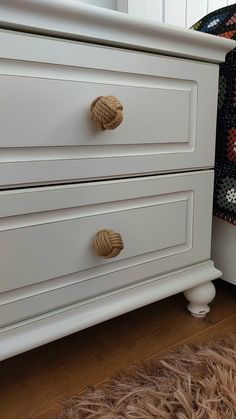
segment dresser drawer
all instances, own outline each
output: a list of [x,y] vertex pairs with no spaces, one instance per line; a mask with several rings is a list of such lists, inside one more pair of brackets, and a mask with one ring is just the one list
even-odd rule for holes
[[[211,212],[213,172],[208,171],[195,173],[92,183],[81,185],[63,186],[0,192],[0,248],[1,254],[0,277],[0,319],[4,322],[27,316],[91,297],[128,284],[209,259],[211,224]],[[104,229],[108,229],[119,233],[123,239],[124,249],[116,257],[108,259],[97,255],[93,243],[96,233]],[[14,311],[11,305],[14,301]]]
[[[30,35],[1,32],[0,55],[3,59],[0,74],[0,115],[1,137],[0,183],[6,184],[54,182],[160,172],[213,166],[218,73],[218,69],[216,65],[154,55],[145,53],[116,49]],[[123,106],[123,121],[115,130],[99,130],[89,118],[90,105],[97,96],[115,96]]]

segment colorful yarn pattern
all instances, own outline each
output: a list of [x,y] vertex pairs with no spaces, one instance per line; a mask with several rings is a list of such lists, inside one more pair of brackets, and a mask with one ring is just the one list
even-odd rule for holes
[[[216,144],[215,180],[214,197],[214,215],[215,215],[235,225],[236,225],[236,48],[227,54],[225,63],[220,64],[218,106]],[[209,14],[192,26],[192,29],[214,35],[236,40],[236,3],[230,6],[222,8]]]

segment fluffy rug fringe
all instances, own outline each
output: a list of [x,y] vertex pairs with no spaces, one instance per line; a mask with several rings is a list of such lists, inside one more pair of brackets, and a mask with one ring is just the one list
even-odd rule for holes
[[54,419],[164,419],[236,419],[236,333],[220,341],[204,346],[184,346],[169,352],[159,360],[155,362],[146,362],[133,369],[120,373],[97,388],[93,387],[87,389],[85,393],[70,398],[64,401],[62,410]]

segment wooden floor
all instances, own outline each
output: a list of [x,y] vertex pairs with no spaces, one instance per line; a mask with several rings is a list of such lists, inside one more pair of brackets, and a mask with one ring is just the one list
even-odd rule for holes
[[0,365],[0,419],[25,419],[30,417],[43,419],[50,418],[50,413],[53,406],[57,406],[58,400],[81,390],[87,384],[97,384],[105,380],[112,374],[137,362],[158,356],[167,350],[185,342],[201,343],[220,337],[229,332],[236,331],[236,288],[222,281],[216,282],[217,290],[217,297],[211,305],[211,312],[204,321],[191,317],[186,310],[186,303],[182,294],[166,299],[75,334],[52,343],[4,361]]

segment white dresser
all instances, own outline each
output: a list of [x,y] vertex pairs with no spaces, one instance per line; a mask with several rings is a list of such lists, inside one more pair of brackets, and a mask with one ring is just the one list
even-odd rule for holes
[[218,75],[218,64],[236,44],[232,41],[186,30],[137,20],[121,14],[81,4],[76,0],[1,0],[0,5],[0,70],[0,264],[0,360],[184,290],[192,314],[202,318],[209,310],[208,303],[214,298],[215,290],[211,281],[221,275],[210,259],[214,155]]

